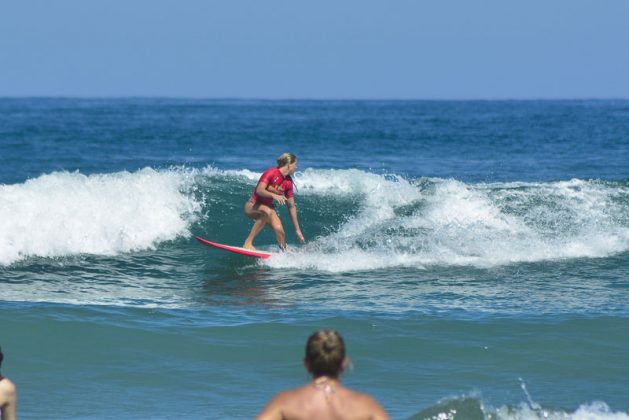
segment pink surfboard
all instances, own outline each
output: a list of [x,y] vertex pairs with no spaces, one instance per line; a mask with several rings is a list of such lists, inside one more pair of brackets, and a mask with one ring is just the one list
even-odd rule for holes
[[263,251],[255,250],[250,250],[245,248],[227,245],[214,242],[205,239],[197,235],[196,239],[203,244],[225,250],[235,253],[252,257],[259,258],[268,258],[273,255],[272,253]]

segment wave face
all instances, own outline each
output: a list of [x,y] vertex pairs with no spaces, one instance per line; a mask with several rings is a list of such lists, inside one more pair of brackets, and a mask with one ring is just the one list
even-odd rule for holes
[[[451,179],[427,178],[407,179],[398,175],[381,175],[358,170],[308,169],[296,176],[301,223],[309,243],[285,255],[279,254],[263,263],[273,266],[339,272],[385,269],[391,267],[462,266],[489,267],[515,263],[581,258],[607,257],[629,250],[629,187],[626,182],[578,180],[536,183],[466,183]],[[54,172],[17,184],[0,187],[0,264],[8,265],[28,257],[60,257],[79,254],[114,255],[155,248],[166,242],[201,232],[221,242],[240,243],[251,224],[243,217],[241,207],[260,174],[246,170],[223,171],[207,166],[203,169],[175,168],[165,170],[143,169],[136,172],[84,175],[77,172]],[[272,236],[268,232],[257,241],[261,248],[274,249]],[[292,230],[285,209],[279,209],[290,239]]]

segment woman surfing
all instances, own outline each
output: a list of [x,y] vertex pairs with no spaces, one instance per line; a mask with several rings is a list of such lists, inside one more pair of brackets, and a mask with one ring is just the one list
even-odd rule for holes
[[267,169],[260,178],[251,196],[245,204],[244,209],[245,215],[256,221],[243,245],[245,249],[256,250],[252,242],[258,234],[267,224],[274,230],[279,247],[283,252],[286,248],[285,234],[282,223],[275,209],[275,202],[281,205],[287,204],[290,217],[296,233],[297,239],[302,243],[306,242],[299,226],[294,196],[292,175],[297,171],[297,157],[291,153],[283,153],[277,160],[277,167]]

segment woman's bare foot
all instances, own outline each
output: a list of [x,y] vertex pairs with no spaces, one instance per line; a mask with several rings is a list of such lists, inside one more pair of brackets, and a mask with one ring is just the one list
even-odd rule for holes
[[244,243],[242,247],[249,250],[256,251],[256,248],[254,247],[252,243]]

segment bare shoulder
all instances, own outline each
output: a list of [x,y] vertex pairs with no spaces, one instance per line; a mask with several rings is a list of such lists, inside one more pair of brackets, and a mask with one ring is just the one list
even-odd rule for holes
[[2,418],[13,419],[15,418],[15,412],[17,400],[17,393],[15,384],[7,378],[3,378],[0,382],[0,408],[3,412],[2,414]]
[[7,396],[15,395],[16,391],[16,387],[14,383],[9,379],[5,377],[0,381],[0,395]]
[[349,411],[357,414],[362,413],[359,417],[368,419],[379,420],[389,419],[388,415],[384,409],[374,398],[367,394],[356,391],[346,388],[341,391],[345,394],[343,400],[346,407]]
[[274,396],[272,400],[267,405],[255,419],[262,420],[282,419],[285,418],[284,413],[296,404],[299,404],[305,397],[306,389],[304,387],[283,391]]

